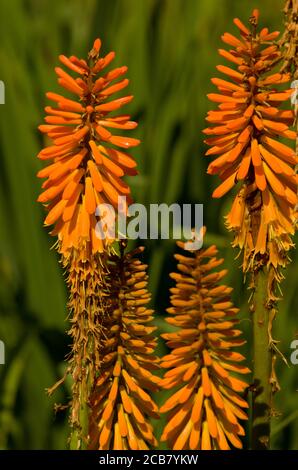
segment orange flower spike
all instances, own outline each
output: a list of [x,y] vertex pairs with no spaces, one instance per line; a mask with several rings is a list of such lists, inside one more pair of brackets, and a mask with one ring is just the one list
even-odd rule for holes
[[[179,328],[176,332],[163,334],[171,353],[162,358],[161,366],[168,369],[161,383],[163,388],[170,389],[175,387],[175,391],[162,406],[160,412],[170,414],[160,440],[166,441],[171,449],[197,450],[212,449],[226,450],[233,446],[240,448],[242,444],[238,436],[243,435],[243,430],[237,419],[248,419],[242,408],[249,408],[246,402],[239,394],[248,386],[244,381],[234,378],[234,371],[245,375],[251,371],[240,363],[246,358],[233,350],[246,342],[239,339],[240,331],[235,329],[237,321],[235,317],[238,311],[229,300],[232,289],[218,283],[226,274],[226,269],[216,273],[214,269],[224,261],[216,259],[217,248],[214,246],[193,252],[190,256],[177,254],[179,274],[174,273],[170,276],[176,281],[176,287],[171,289],[171,301],[172,307],[168,309],[170,316],[167,321]],[[178,242],[178,246],[183,248],[183,243]]]
[[[82,248],[93,254],[103,247],[94,238],[95,228],[99,217],[95,215],[97,196],[100,192],[103,200],[111,203],[117,209],[119,196],[129,194],[129,189],[121,180],[122,176],[136,174],[135,168],[136,164],[133,158],[122,151],[118,151],[115,147],[128,148],[139,144],[140,140],[112,134],[114,129],[131,130],[138,124],[130,120],[130,115],[110,116],[110,112],[119,109],[133,99],[131,95],[111,100],[110,96],[124,89],[130,81],[122,76],[128,71],[126,66],[102,73],[116,55],[113,51],[102,58],[100,57],[101,43],[100,39],[96,39],[86,61],[75,57],[58,56],[61,64],[66,67],[67,71],[60,67],[55,68],[59,84],[66,90],[76,96],[72,99],[56,93],[49,92],[45,95],[56,104],[52,107],[47,105],[46,110],[45,124],[39,126],[39,130],[48,136],[52,144],[41,151],[38,156],[42,160],[49,160],[50,164],[38,173],[38,177],[47,178],[43,186],[45,190],[38,199],[41,203],[47,203],[50,211],[45,221],[47,225],[55,224],[54,232],[58,237],[62,254],[68,255],[71,248]],[[81,229],[70,232],[68,227],[74,227],[75,219],[80,223]]]
[[120,257],[116,256],[110,258],[111,264],[106,278],[110,281],[112,290],[109,301],[110,305],[103,323],[104,333],[99,351],[99,372],[90,401],[91,412],[90,419],[90,448],[94,450],[116,450],[119,446],[119,435],[124,449],[139,450],[156,447],[157,443],[150,420],[159,418],[158,408],[154,401],[148,393],[158,391],[160,379],[153,372],[159,368],[159,359],[153,354],[157,344],[157,339],[153,335],[156,328],[150,324],[152,317],[152,310],[146,308],[150,298],[147,288],[148,277],[146,273],[146,265],[142,264],[137,255],[143,251],[142,247]]
[[[207,172],[211,174],[218,174],[222,182],[213,193],[213,197],[221,198],[241,181],[241,186],[236,201],[227,217],[227,227],[235,232],[234,245],[246,249],[243,266],[244,272],[251,268],[256,255],[260,254],[259,247],[264,251],[264,239],[269,256],[267,263],[276,265],[276,253],[280,253],[278,265],[285,266],[287,257],[285,253],[293,246],[290,236],[294,233],[295,207],[298,202],[297,193],[297,180],[295,176],[295,166],[297,162],[297,156],[292,148],[277,139],[281,138],[296,139],[296,132],[288,128],[293,124],[294,114],[290,107],[290,98],[293,91],[289,86],[286,90],[276,90],[276,85],[290,82],[290,74],[279,72],[269,74],[282,54],[276,44],[269,44],[278,37],[278,32],[270,33],[266,27],[258,32],[259,11],[253,10],[248,28],[237,18],[233,21],[240,33],[240,38],[226,32],[222,37],[223,41],[231,47],[228,52],[223,49],[219,50],[220,55],[233,64],[232,68],[220,64],[216,69],[225,75],[224,79],[212,77],[211,82],[218,88],[218,93],[212,93],[207,96],[213,102],[218,103],[218,109],[208,112],[207,121],[211,124],[204,132],[209,137],[204,142],[211,147],[206,153],[207,157],[216,155],[216,159],[210,163]],[[269,192],[274,201],[275,217],[269,217],[268,211],[272,211],[266,202],[267,198],[265,191]],[[285,204],[288,208],[287,219],[291,221],[284,223]],[[260,224],[261,210],[263,219],[271,223]],[[235,223],[237,214],[242,214],[242,220]],[[258,217],[252,215],[257,206],[259,208]],[[288,109],[282,109],[284,104],[288,104]],[[261,244],[256,240],[262,240]]]

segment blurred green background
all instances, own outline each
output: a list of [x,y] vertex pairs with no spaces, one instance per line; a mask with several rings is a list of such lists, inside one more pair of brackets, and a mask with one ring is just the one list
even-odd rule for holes
[[[133,152],[139,163],[140,175],[131,181],[135,200],[141,203],[160,202],[203,203],[205,222],[208,228],[207,244],[217,243],[229,272],[227,282],[235,288],[234,303],[241,308],[241,324],[248,340],[247,351],[250,355],[250,320],[238,261],[233,261],[236,254],[230,247],[231,236],[225,230],[223,220],[231,201],[231,195],[220,201],[211,199],[211,191],[218,183],[217,178],[206,176],[207,159],[203,159],[204,149],[202,130],[205,125],[204,120],[209,104],[205,94],[213,90],[209,79],[216,74],[215,65],[222,61],[217,54],[221,34],[225,31],[235,32],[232,17],[248,18],[252,7],[260,7],[262,24],[277,29],[282,28],[282,0],[142,0],[0,0],[0,78],[6,85],[6,103],[0,107],[0,337],[6,348],[6,365],[0,365],[0,449],[64,449],[67,441],[67,412],[53,413],[54,402],[66,403],[69,397],[68,382],[49,400],[44,390],[64,374],[63,358],[68,351],[66,312],[66,292],[63,277],[55,251],[50,249],[53,243],[43,226],[43,209],[36,201],[40,185],[35,175],[41,165],[36,156],[43,143],[36,126],[43,120],[43,108],[46,104],[45,91],[58,91],[54,70],[58,54],[85,56],[96,36],[103,38],[103,52],[116,51],[115,65],[129,65],[130,91],[136,96],[129,109],[140,124],[134,135],[140,137],[143,143]],[[273,449],[298,449],[298,414],[297,409],[298,365],[286,365],[278,360],[278,373],[282,390],[275,399],[276,417],[273,421]],[[150,284],[159,327],[165,328],[162,321],[168,302],[169,272],[175,268],[172,259],[174,241],[147,242],[146,259],[150,266]],[[275,327],[275,335],[280,341],[279,346],[288,360],[291,352],[290,344],[297,334],[297,255],[292,253],[293,260],[282,287],[284,295]]]

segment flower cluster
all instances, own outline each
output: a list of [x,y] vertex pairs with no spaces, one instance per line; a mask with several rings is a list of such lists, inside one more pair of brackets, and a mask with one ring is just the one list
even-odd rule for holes
[[158,407],[148,393],[157,391],[160,378],[152,373],[158,368],[158,358],[153,355],[156,347],[156,339],[152,334],[157,328],[149,325],[153,318],[153,311],[147,308],[150,296],[147,290],[147,281],[146,266],[136,257],[143,249],[138,249],[121,257],[116,256],[111,259],[109,278],[113,280],[111,287],[112,291],[109,296],[111,303],[102,323],[104,330],[101,352],[101,363],[98,369],[98,376],[90,402],[91,411],[90,424],[90,448],[101,450],[142,450],[157,446],[150,418],[159,418]]
[[[47,179],[42,185],[43,191],[37,200],[45,204],[48,212],[45,222],[46,226],[55,224],[52,234],[57,235],[60,242],[60,250],[64,255],[72,248],[87,247],[91,253],[103,252],[103,241],[96,236],[96,224],[102,214],[96,214],[96,207],[101,204],[110,204],[117,208],[118,204],[118,196],[126,196],[128,204],[130,200],[130,187],[121,179],[125,175],[136,175],[136,161],[124,151],[139,144],[138,139],[113,134],[113,131],[134,129],[137,125],[128,115],[115,116],[111,114],[133,99],[132,95],[110,100],[111,96],[126,87],[129,82],[124,76],[127,70],[125,66],[116,68],[108,72],[103,72],[116,56],[112,51],[104,57],[99,57],[101,42],[98,38],[88,56],[88,61],[74,57],[59,56],[61,63],[68,68],[69,73],[59,67],[55,68],[58,78],[58,83],[65,89],[76,96],[76,100],[54,93],[47,93],[47,97],[55,103],[55,107],[49,106],[45,108],[47,115],[45,119],[46,124],[39,126],[40,131],[46,134],[53,144],[41,150],[38,156],[42,161],[50,161],[51,164],[38,172],[38,177]],[[73,77],[70,73],[75,73],[77,77]],[[122,208],[125,212],[127,207]]]
[[207,121],[212,125],[204,131],[208,138],[204,141],[211,147],[205,155],[217,156],[208,167],[208,174],[218,174],[223,182],[214,190],[213,197],[218,198],[223,196],[239,182],[242,182],[230,212],[227,216],[227,227],[236,233],[234,244],[244,250],[244,271],[251,269],[256,260],[277,268],[285,265],[288,251],[292,245],[291,236],[294,232],[294,209],[297,202],[297,177],[294,170],[297,158],[293,149],[281,141],[280,138],[296,140],[296,133],[289,128],[293,123],[293,111],[289,109],[291,95],[293,91],[290,87],[282,92],[275,86],[289,82],[291,76],[286,73],[271,73],[272,68],[282,58],[278,45],[273,42],[279,36],[278,32],[269,32],[266,27],[257,32],[258,18],[258,11],[255,10],[250,19],[250,29],[238,19],[233,20],[239,31],[240,38],[225,32],[221,39],[232,48],[228,50],[219,49],[220,55],[233,64],[233,68],[223,65],[217,66],[218,71],[224,74],[227,79],[213,78],[212,82],[218,89],[218,93],[212,93],[207,96],[212,101],[218,103],[218,110],[209,111]]
[[[239,437],[244,435],[244,430],[238,419],[248,419],[242,408],[247,408],[249,404],[238,394],[246,389],[247,384],[234,376],[235,372],[239,374],[247,374],[250,370],[240,363],[246,358],[234,349],[246,342],[239,338],[241,331],[236,329],[238,308],[233,307],[230,297],[232,289],[219,283],[226,274],[226,270],[214,271],[224,260],[216,258],[217,250],[214,246],[194,252],[191,256],[176,254],[179,273],[172,273],[171,277],[175,280],[176,286],[171,289],[171,306],[168,310],[171,316],[166,321],[177,328],[175,332],[163,334],[171,353],[163,357],[161,366],[169,369],[165,374],[161,384],[163,388],[173,391],[170,397],[161,407],[160,412],[168,412],[168,419],[161,438],[162,441],[167,441],[171,449],[209,450],[213,449],[228,450],[230,445],[241,449],[242,443]],[[184,247],[179,241],[178,246]]]

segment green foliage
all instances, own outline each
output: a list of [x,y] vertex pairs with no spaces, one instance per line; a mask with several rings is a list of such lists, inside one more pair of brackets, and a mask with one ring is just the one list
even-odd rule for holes
[[[232,17],[236,16],[247,19],[253,6],[249,0],[71,0],[0,0],[0,78],[6,85],[6,104],[0,106],[0,337],[6,344],[6,365],[0,367],[0,448],[65,448],[67,439],[67,421],[65,412],[53,413],[53,401],[65,403],[70,399],[68,383],[50,401],[44,391],[63,375],[63,359],[68,350],[66,314],[66,292],[62,274],[55,251],[49,249],[53,243],[42,226],[43,212],[36,200],[40,183],[35,176],[40,164],[35,156],[42,145],[42,139],[36,129],[43,117],[42,109],[46,104],[45,91],[58,90],[53,69],[60,53],[85,56],[96,36],[102,38],[104,51],[116,50],[115,65],[129,65],[130,91],[136,96],[129,110],[141,122],[135,134],[144,142],[134,152],[139,163],[140,175],[130,181],[136,201],[141,203],[160,202],[204,203],[205,224],[208,228],[207,243],[217,243],[229,269],[228,283],[235,287],[234,302],[241,307],[242,325],[249,342],[250,321],[238,261],[234,261],[235,253],[229,246],[231,238],[225,230],[222,217],[227,211],[232,196],[221,201],[211,200],[211,192],[217,183],[216,178],[206,177],[207,159],[203,158],[204,148],[202,130],[205,126],[204,119],[209,105],[205,94],[213,89],[209,79],[216,74],[215,66],[219,60],[216,50],[220,45],[220,36],[225,30],[233,31]],[[287,366],[278,359],[278,374],[282,389],[276,400],[276,408],[280,416],[273,420],[273,448],[298,449],[297,390],[297,366]],[[162,317],[168,302],[169,273],[174,267],[172,256],[175,244],[170,241],[152,241],[147,244],[146,260],[150,266],[151,284],[158,325],[163,329]],[[291,342],[297,333],[297,302],[295,294],[297,289],[297,254],[293,258],[282,287],[284,294],[275,330],[281,351],[289,359]],[[282,28],[282,0],[255,0],[254,6],[261,9],[261,21],[271,27]],[[161,343],[160,353],[165,349]]]

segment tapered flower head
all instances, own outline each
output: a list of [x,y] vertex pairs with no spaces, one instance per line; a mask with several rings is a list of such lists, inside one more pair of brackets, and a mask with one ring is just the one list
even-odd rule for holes
[[42,160],[52,162],[39,172],[38,177],[47,178],[42,186],[44,190],[37,200],[46,204],[48,214],[45,220],[46,225],[56,224],[52,234],[58,235],[61,252],[65,254],[72,247],[88,246],[93,253],[103,250],[103,242],[96,236],[95,228],[101,214],[96,215],[96,207],[101,204],[110,204],[117,209],[119,196],[126,196],[129,203],[130,188],[121,178],[125,175],[137,175],[135,160],[123,150],[139,145],[139,140],[114,134],[118,131],[134,129],[138,124],[130,120],[130,115],[117,115],[111,114],[132,100],[133,96],[119,97],[113,100],[111,96],[128,86],[128,80],[124,77],[128,67],[120,67],[107,72],[105,70],[114,58],[115,53],[111,52],[104,57],[100,57],[101,40],[97,39],[86,61],[73,56],[67,57],[63,55],[59,56],[61,62],[68,70],[59,67],[55,68],[59,84],[68,92],[75,95],[75,99],[54,93],[47,93],[47,97],[55,103],[54,107],[47,105],[45,123],[38,128],[48,136],[53,144],[41,151],[38,156]]
[[294,150],[279,139],[283,138],[296,140],[296,133],[289,128],[293,123],[294,116],[290,106],[290,99],[293,92],[289,85],[287,89],[281,91],[276,87],[290,81],[290,75],[285,73],[271,73],[272,69],[281,58],[280,50],[274,40],[279,36],[278,32],[269,32],[267,28],[257,31],[258,19],[258,11],[254,10],[248,28],[238,19],[233,20],[239,31],[239,38],[225,32],[221,39],[232,48],[228,50],[219,49],[220,54],[233,66],[220,65],[216,68],[226,77],[211,79],[220,92],[207,95],[211,101],[218,103],[218,109],[208,113],[207,121],[212,125],[204,131],[208,136],[205,142],[211,147],[205,155],[217,156],[208,167],[208,174],[218,174],[222,182],[213,193],[213,197],[220,198],[239,183],[240,188],[231,211],[227,217],[227,226],[236,232],[235,245],[245,248],[244,269],[249,269],[256,256],[265,258],[264,262],[277,267],[285,264],[286,253],[292,244],[289,236],[294,233],[294,209],[297,202],[297,178],[294,169],[297,160]]
[[109,276],[111,280],[110,307],[106,312],[102,323],[104,330],[103,341],[101,351],[101,363],[98,369],[98,377],[90,402],[91,409],[90,426],[90,448],[102,450],[144,450],[157,445],[150,418],[159,418],[157,406],[149,394],[158,390],[159,378],[152,373],[158,368],[158,358],[154,356],[154,351],[158,342],[152,333],[157,329],[149,323],[153,320],[153,311],[147,307],[150,297],[147,288],[147,281],[146,266],[138,259],[138,255],[142,249],[138,249],[121,257],[116,256],[111,262]]
[[[242,445],[239,436],[244,435],[244,430],[238,419],[248,419],[242,408],[248,408],[247,402],[238,394],[248,387],[245,382],[235,377],[234,373],[246,374],[250,370],[240,363],[245,359],[240,353],[235,352],[235,347],[240,346],[246,342],[239,338],[241,331],[236,328],[238,309],[233,306],[230,296],[232,289],[222,284],[221,281],[226,274],[226,270],[218,271],[214,270],[224,261],[216,258],[217,251],[215,245],[193,253],[189,256],[176,254],[179,272],[170,274],[177,284],[172,290],[171,302],[172,306],[168,310],[171,316],[166,321],[176,327],[176,332],[163,334],[171,353],[163,357],[161,365],[168,369],[162,381],[163,388],[173,390],[171,397],[165,402],[160,411],[168,413],[168,418],[161,439],[167,442],[171,449],[209,450],[213,449],[228,450],[231,445],[241,449]],[[183,243],[178,242],[178,246],[183,247]]]

